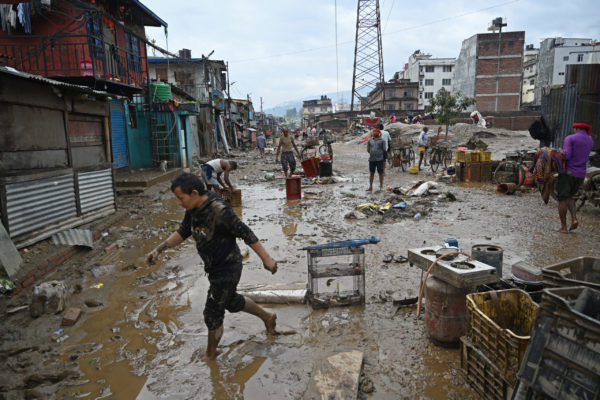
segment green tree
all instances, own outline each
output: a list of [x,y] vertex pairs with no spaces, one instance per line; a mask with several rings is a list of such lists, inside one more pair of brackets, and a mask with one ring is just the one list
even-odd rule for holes
[[453,118],[465,110],[476,102],[475,98],[461,96],[463,95],[459,91],[456,95],[452,95],[449,91],[442,87],[430,101],[430,104],[427,106],[426,111],[435,113],[437,121],[441,124],[445,125],[446,129],[446,136],[447,136],[450,124]]

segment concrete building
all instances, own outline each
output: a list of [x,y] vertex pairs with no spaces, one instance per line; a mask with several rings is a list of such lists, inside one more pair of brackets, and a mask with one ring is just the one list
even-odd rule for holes
[[573,64],[577,65],[586,64],[598,64],[600,59],[600,48],[596,46],[596,42],[591,39],[585,38],[562,38],[558,37],[545,39],[540,43],[540,47],[538,61],[538,76],[535,87],[535,98],[534,103],[539,106],[541,103],[542,90],[556,85],[563,85],[565,81],[566,66]]
[[384,84],[385,96],[385,104],[383,101],[383,95],[380,84],[369,93],[367,101],[371,109],[376,109],[383,110],[386,115],[392,112],[398,112],[403,111],[407,113],[417,110],[418,104],[417,94],[419,89],[419,82],[412,82],[407,79],[399,79]]
[[463,41],[459,57],[456,62],[454,77],[454,93],[460,91],[463,96],[474,97],[477,101],[474,108],[484,112],[515,111],[520,110],[523,52],[525,32],[521,31],[509,32],[477,34]]
[[416,50],[409,58],[408,63],[406,63],[403,71],[398,72],[394,75],[394,79],[403,79],[418,83],[418,100],[417,109],[422,110],[426,108],[439,89],[443,87],[452,93],[453,81],[453,77],[456,59],[452,58],[434,58],[429,54],[423,54],[420,50]]
[[332,113],[333,111],[332,100],[325,95],[323,95],[319,99],[309,100],[303,101],[302,123],[304,127],[306,127],[313,124],[316,116],[318,115]]
[[535,83],[537,76],[537,66],[539,50],[534,48],[533,45],[527,45],[523,58],[523,75],[521,95],[521,101],[522,105],[533,105],[535,97],[534,93],[535,87]]

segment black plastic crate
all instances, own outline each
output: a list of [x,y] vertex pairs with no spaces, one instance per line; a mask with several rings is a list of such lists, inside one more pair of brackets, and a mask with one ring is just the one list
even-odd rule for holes
[[586,399],[600,399],[600,292],[587,287],[544,289],[538,316],[534,325],[532,337],[519,373],[519,383],[527,386],[527,396],[520,398],[538,398],[542,396],[563,400]]

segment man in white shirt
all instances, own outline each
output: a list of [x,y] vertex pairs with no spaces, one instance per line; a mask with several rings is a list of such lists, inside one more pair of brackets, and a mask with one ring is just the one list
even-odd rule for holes
[[379,124],[377,129],[380,129],[381,133],[381,139],[383,140],[384,144],[385,153],[384,154],[384,168],[385,170],[385,165],[387,160],[391,159],[389,157],[391,149],[391,137],[388,131],[384,130],[384,128],[383,124]]
[[419,151],[419,163],[418,165],[420,171],[421,167],[421,164],[423,160],[424,158],[425,160],[424,166],[428,166],[426,157],[429,141],[429,137],[427,133],[429,128],[425,127],[424,127],[421,132],[418,138],[417,143]]

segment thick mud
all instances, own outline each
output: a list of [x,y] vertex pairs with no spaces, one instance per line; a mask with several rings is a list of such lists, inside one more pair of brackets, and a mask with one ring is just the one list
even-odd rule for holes
[[[235,211],[251,227],[280,266],[275,276],[264,270],[258,257],[251,251],[245,262],[241,285],[276,284],[298,287],[307,284],[307,258],[304,246],[334,241],[375,236],[381,239],[377,245],[366,245],[366,305],[315,310],[302,304],[265,305],[268,310],[277,312],[280,335],[267,336],[262,321],[246,313],[226,314],[219,356],[215,362],[203,363],[207,334],[202,315],[208,283],[192,240],[164,253],[156,265],[146,266],[144,255],[176,228],[184,213],[165,186],[153,199],[133,196],[120,200],[130,216],[111,235],[122,241],[112,251],[97,251],[78,259],[50,279],[66,279],[72,287],[68,305],[84,308],[86,314],[75,326],[63,328],[68,338],[58,344],[50,339],[52,332],[60,327],[60,315],[46,315],[33,320],[25,310],[5,317],[2,329],[2,357],[7,367],[1,372],[0,398],[115,399],[246,399],[267,398],[288,399],[311,398],[316,395],[307,391],[315,361],[335,353],[355,349],[365,353],[360,398],[379,399],[399,398],[460,399],[478,398],[461,375],[459,350],[435,346],[427,337],[422,317],[416,318],[416,306],[395,306],[393,301],[417,296],[421,270],[406,263],[382,263],[383,257],[389,253],[406,256],[408,248],[441,245],[446,238],[457,238],[460,247],[469,253],[473,244],[490,243],[504,248],[504,277],[510,277],[510,265],[522,259],[540,268],[562,260],[586,255],[599,256],[600,210],[586,205],[579,213],[580,226],[576,233],[565,235],[552,231],[559,226],[555,202],[545,206],[536,190],[523,190],[511,196],[499,194],[492,183],[439,183],[438,194],[419,198],[397,195],[387,190],[367,194],[367,154],[363,145],[334,144],[334,171],[347,179],[329,184],[304,184],[302,200],[286,201],[284,179],[266,181],[262,176],[279,169],[272,155],[263,160],[254,152],[237,158],[243,166],[232,177],[242,190],[243,205]],[[376,214],[360,220],[343,218],[359,204],[397,202],[401,199],[408,204],[404,213]],[[427,171],[413,176],[394,168],[386,172],[385,187],[409,187],[413,181],[434,179]],[[95,277],[88,271],[95,265],[114,265],[112,272]],[[3,305],[3,310],[28,302],[24,297]],[[452,192],[456,202],[443,195]]]

